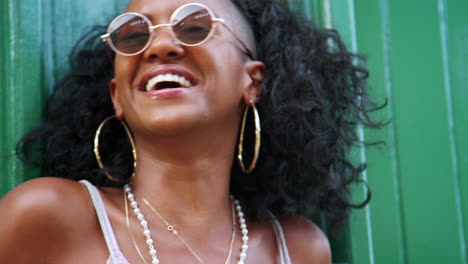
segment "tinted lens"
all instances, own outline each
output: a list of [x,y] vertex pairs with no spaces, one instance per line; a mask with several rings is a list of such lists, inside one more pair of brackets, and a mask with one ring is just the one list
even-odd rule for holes
[[125,14],[114,21],[111,26],[110,31],[110,38],[115,49],[125,54],[132,54],[137,52],[144,48],[148,42],[150,38],[150,34],[149,27],[148,23],[141,17],[133,14]]
[[186,44],[191,45],[197,44],[205,40],[209,35],[212,29],[212,19],[210,14],[208,10],[203,7],[196,5],[189,5],[179,10],[173,19],[172,23],[173,25],[173,29],[175,33],[177,38],[182,42]]

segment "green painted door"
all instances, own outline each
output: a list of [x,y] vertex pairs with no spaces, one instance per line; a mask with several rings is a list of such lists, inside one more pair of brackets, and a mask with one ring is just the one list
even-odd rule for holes
[[[371,74],[369,87],[379,102],[388,101],[388,106],[376,116],[391,121],[382,131],[372,131],[358,128],[362,139],[369,141],[384,140],[386,144],[354,151],[356,159],[368,162],[368,170],[362,175],[372,188],[373,198],[369,207],[354,212],[348,230],[339,238],[331,238],[335,263],[372,264],[467,264],[468,193],[468,94],[468,0],[290,0],[293,7],[323,26],[337,28],[352,51],[365,54]],[[21,0],[2,0],[0,4],[0,138],[0,196],[26,179],[38,176],[40,171],[25,168],[14,158],[14,149],[17,139],[40,120],[40,110],[55,81],[66,71],[67,56],[74,42],[91,24],[107,22],[125,6],[126,0]],[[355,199],[359,200],[365,192],[364,186],[356,186]]]
[[[361,136],[368,141],[385,140],[385,145],[366,148],[359,156],[369,164],[364,177],[372,188],[373,200],[365,210],[356,211],[352,218],[348,239],[348,255],[341,262],[364,264],[368,263],[389,264],[467,263],[466,246],[468,222],[468,140],[468,16],[468,0],[388,0],[368,1],[346,0],[319,0],[322,10],[320,19],[324,25],[337,28],[349,44],[350,49],[365,54],[371,72],[370,87],[373,94],[380,100],[388,99],[388,107],[377,116],[392,122],[380,131],[364,130]],[[362,187],[357,186],[356,197],[362,195]]]

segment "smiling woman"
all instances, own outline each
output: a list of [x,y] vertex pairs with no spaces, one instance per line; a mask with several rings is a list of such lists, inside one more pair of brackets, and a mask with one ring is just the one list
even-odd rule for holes
[[280,0],[210,0],[195,2],[184,0],[132,0],[123,15],[116,17],[107,28],[99,26],[85,36],[71,56],[71,71],[56,87],[45,109],[43,124],[26,135],[18,146],[20,157],[31,163],[36,142],[42,142],[40,163],[45,177],[30,181],[14,189],[0,201],[0,261],[7,263],[186,263],[331,263],[331,255],[327,238],[310,219],[323,215],[332,231],[345,223],[351,208],[362,206],[349,203],[349,186],[357,181],[364,165],[354,166],[347,158],[347,151],[359,141],[354,128],[359,123],[374,127],[380,126],[368,118],[368,112],[375,108],[365,90],[366,69],[352,63],[359,57],[348,52],[336,32],[317,28],[293,12]]

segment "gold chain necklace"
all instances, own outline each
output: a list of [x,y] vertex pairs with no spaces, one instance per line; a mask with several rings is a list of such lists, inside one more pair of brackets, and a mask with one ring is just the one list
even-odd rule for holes
[[[174,227],[174,225],[170,225],[150,203],[146,199],[142,198],[143,202],[157,215],[166,226],[167,230],[177,237],[186,247],[197,260],[202,264],[204,264],[203,260],[199,256],[188,244],[179,234],[177,230]],[[147,263],[143,256],[140,249],[136,242],[136,240],[130,227],[128,212],[128,205],[127,200],[125,196],[125,191],[123,191],[125,204],[125,209],[126,221],[127,229],[131,237],[134,246],[137,252],[143,263],[147,264]],[[225,264],[229,264],[232,254],[233,245],[235,240],[236,232],[235,233],[236,222],[234,208],[234,204],[233,202],[231,208],[232,222],[233,222],[231,230],[232,234],[228,253]]]
[[[161,215],[145,198],[141,197],[142,201],[153,211],[153,213],[157,215],[160,219],[166,226],[167,230],[177,237],[201,264],[205,264],[201,258],[189,245],[180,235],[178,231],[175,229],[174,225],[169,224]],[[234,208],[234,203],[231,202],[231,209],[232,221],[233,223],[231,228],[231,232],[232,234],[229,248],[228,255],[225,261],[225,264],[229,264],[231,258],[233,245],[235,238],[236,233],[235,230],[236,224]]]

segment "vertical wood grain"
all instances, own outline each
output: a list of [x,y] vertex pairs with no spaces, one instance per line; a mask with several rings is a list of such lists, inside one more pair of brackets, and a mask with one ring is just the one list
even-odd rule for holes
[[[375,263],[373,236],[371,213],[371,207],[368,206],[363,209],[354,211],[351,220],[351,224],[349,233],[350,244],[349,246],[352,253],[348,260],[350,263],[371,264]],[[326,11],[325,16],[325,20],[328,26],[338,30],[344,42],[348,44],[348,49],[352,52],[357,53],[358,47],[356,27],[355,0],[349,0],[345,1],[339,0],[330,0],[323,3]],[[366,185],[357,185],[353,193],[353,199],[357,204],[364,199],[367,192]],[[360,148],[354,150],[352,154],[357,163],[366,162],[366,148]],[[358,127],[357,132],[361,140],[365,141],[363,127]],[[363,180],[367,182],[367,172],[364,172],[361,176]]]
[[461,263],[468,263],[467,251],[468,209],[468,138],[465,136],[468,135],[468,51],[468,19],[466,19],[466,12],[468,12],[468,2],[456,0],[439,0],[439,11],[444,59],[444,70],[446,93],[449,116],[449,121],[448,125],[451,132],[451,143],[452,155],[454,158],[452,165],[455,171],[454,180],[456,184],[453,194],[456,195],[458,214],[457,218],[459,227],[459,243]]
[[[376,147],[367,147],[368,177],[368,182],[373,193],[373,197],[370,204],[372,223],[375,263],[388,264],[405,264],[404,235],[404,228],[401,223],[402,218],[400,194],[400,179],[397,155],[396,137],[397,129],[396,122],[392,122],[378,131],[366,129],[366,141],[371,142],[385,141],[385,143]],[[356,1],[356,28],[358,39],[359,52],[367,57],[367,65],[370,72],[369,87],[374,100],[382,104],[386,99],[389,105],[374,116],[374,118],[383,122],[392,120],[394,108],[393,99],[393,88],[391,74],[391,67],[392,63],[391,56],[388,14],[388,0],[381,1],[363,2]]]
[[27,130],[39,122],[40,116],[40,110],[43,100],[40,90],[42,79],[41,55],[42,45],[41,31],[42,25],[40,0],[30,0],[20,1],[9,0],[1,2],[3,22],[2,31],[6,34],[1,38],[2,46],[2,79],[2,96],[1,101],[2,107],[1,120],[1,150],[0,157],[1,161],[0,176],[0,195],[26,179],[37,176],[37,172],[26,168],[16,159],[14,152],[16,143]]
[[452,152],[450,148],[450,130],[447,126],[448,116],[444,84],[442,46],[441,48],[437,1],[410,1],[395,0],[389,2],[390,9],[392,64],[392,76],[394,91],[394,121],[398,127],[397,135],[398,160],[400,165],[403,220],[406,241],[407,263],[411,264],[424,263],[460,263],[460,251],[453,239],[458,237],[457,211],[456,202],[453,192],[456,184],[453,180]]
[[447,4],[445,0],[438,0],[439,19],[441,42],[441,52],[443,60],[443,71],[444,79],[445,97],[447,108],[447,124],[449,131],[449,141],[452,161],[451,164],[454,172],[452,176],[455,183],[453,193],[455,200],[455,205],[457,208],[456,215],[457,213],[458,235],[458,246],[460,250],[460,263],[466,264],[466,256],[465,233],[463,222],[463,216],[461,196],[457,155],[457,147],[455,143],[453,106],[452,93],[452,87],[450,71],[448,45],[449,47],[448,38],[448,29]]

